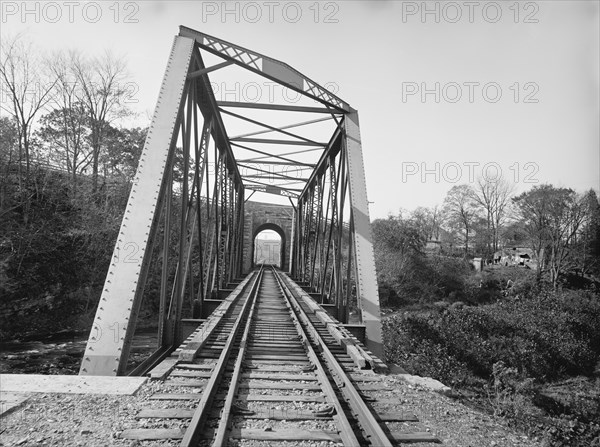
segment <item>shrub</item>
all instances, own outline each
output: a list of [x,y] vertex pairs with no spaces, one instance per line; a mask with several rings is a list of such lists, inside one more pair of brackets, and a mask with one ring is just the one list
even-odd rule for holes
[[[593,300],[584,292],[558,292],[547,297],[525,300],[517,300],[476,307],[452,307],[440,312],[423,312],[400,315],[386,321],[384,327],[388,359],[403,365],[408,358],[412,358],[409,373],[430,375],[443,381],[455,382],[464,379],[463,367],[473,376],[488,380],[493,374],[493,365],[501,360],[507,367],[515,368],[521,377],[530,377],[542,380],[547,380],[576,375],[591,375],[600,354],[598,341],[600,336],[600,299]],[[437,371],[430,360],[414,360],[415,356],[428,356],[431,351],[448,358],[446,362],[454,367]],[[455,369],[459,377],[451,377]]]
[[383,329],[387,343],[385,343],[385,356],[388,361],[401,365],[410,373],[425,376],[434,377],[450,385],[467,384],[474,380],[467,365],[453,357],[437,337],[435,332],[424,319],[418,317],[412,318],[408,316],[395,315],[383,320]]
[[492,379],[492,383],[486,386],[486,390],[488,395],[488,400],[494,412],[494,416],[509,416],[513,418],[519,418],[525,416],[529,411],[528,405],[529,399],[526,397],[535,393],[536,389],[533,379],[529,379],[521,380],[516,368],[509,368],[501,361],[493,364]]
[[600,447],[600,425],[594,422],[590,423],[583,422],[574,417],[564,417],[555,420],[555,424],[547,429],[547,447]]

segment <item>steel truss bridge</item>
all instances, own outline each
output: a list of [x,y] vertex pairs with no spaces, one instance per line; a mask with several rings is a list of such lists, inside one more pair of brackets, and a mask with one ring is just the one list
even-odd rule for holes
[[[252,195],[270,194],[272,198],[293,205],[293,225],[288,263],[291,276],[319,302],[330,307],[340,323],[348,323],[351,312],[364,329],[366,345],[377,357],[383,355],[379,306],[358,115],[349,104],[287,64],[245,48],[182,26],[174,40],[152,121],[138,167],[82,363],[80,375],[122,375],[128,372],[128,363],[138,316],[150,307],[158,317],[158,348],[136,371],[157,363],[183,342],[185,321],[197,321],[215,307],[211,305],[245,275],[243,254],[254,241],[244,239],[244,205]],[[256,100],[256,94],[248,101],[248,86],[267,85],[272,93],[278,86],[295,100]],[[244,78],[245,96],[220,87]],[[219,74],[226,81],[214,82]],[[234,129],[242,133],[232,137]]]

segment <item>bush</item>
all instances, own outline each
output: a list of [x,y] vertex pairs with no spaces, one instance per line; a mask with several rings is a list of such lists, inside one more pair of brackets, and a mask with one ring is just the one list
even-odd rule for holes
[[547,447],[600,447],[600,425],[594,422],[590,423],[585,423],[573,417],[566,417],[555,420],[554,425],[547,430]]
[[427,320],[398,315],[383,320],[383,329],[386,340],[394,340],[394,343],[386,342],[384,346],[386,360],[400,365],[410,373],[423,376],[434,377],[439,380],[450,385],[455,385],[468,383],[474,380],[467,365],[453,357],[429,325]]
[[521,418],[528,414],[528,405],[529,401],[528,397],[534,394],[537,389],[532,379],[521,380],[516,368],[509,368],[501,361],[493,364],[492,379],[492,383],[486,386],[489,401],[495,416],[509,416],[513,418]]
[[[557,292],[549,296],[535,299],[506,301],[480,307],[452,307],[440,312],[434,311],[400,315],[386,321],[384,327],[387,342],[386,353],[391,361],[404,365],[407,359],[416,356],[429,356],[428,351],[434,351],[447,358],[448,365],[464,365],[472,376],[487,380],[492,376],[494,363],[501,361],[509,367],[516,368],[520,376],[547,380],[576,375],[591,375],[600,353],[600,300],[591,297],[585,292]],[[448,368],[436,372],[436,367],[431,364],[432,360],[413,360],[411,373],[429,375],[444,381],[454,382],[464,376],[464,371],[459,372],[457,377],[452,377],[452,372]]]
[[558,291],[524,299],[510,299],[491,304],[474,307],[449,305],[438,310],[422,310],[395,315],[383,321],[386,359],[390,362],[399,364],[411,374],[433,377],[460,390],[465,389],[485,398],[478,400],[497,416],[508,417],[511,422],[534,435],[544,437],[548,447],[567,447],[600,446],[600,379],[590,380],[600,359],[600,296],[584,291]]
[[378,279],[381,287],[390,298],[388,305],[396,306],[419,303],[424,304],[429,304],[442,300],[446,300],[450,302],[466,300],[467,294],[466,280],[470,273],[469,265],[464,259],[444,256],[432,256],[416,255],[400,263],[395,263],[393,256],[387,255],[377,257],[378,263]]
[[[57,331],[72,328],[78,330],[87,320],[87,313],[95,309],[110,261],[127,195],[130,185],[125,182],[107,192],[101,204],[82,196],[73,197],[70,192],[69,178],[66,174],[39,168],[32,170],[27,202],[23,200],[16,177],[12,176],[5,179],[4,188],[7,212],[0,216],[0,224],[4,231],[0,236],[0,287],[2,318],[0,339],[18,337],[32,328],[39,329],[40,336]],[[54,307],[62,309],[62,313],[52,309],[48,313],[42,305],[43,312],[30,307],[32,303],[44,303],[45,298],[55,302]],[[83,176],[80,181],[81,190],[86,189],[88,180]]]

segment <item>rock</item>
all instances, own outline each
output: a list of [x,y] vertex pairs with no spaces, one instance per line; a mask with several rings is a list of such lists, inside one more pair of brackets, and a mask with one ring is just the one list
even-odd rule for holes
[[406,370],[405,370],[401,367],[399,365],[393,364],[388,364],[388,370],[390,374],[407,374]]
[[412,385],[421,387],[446,395],[452,394],[451,388],[436,380],[431,378],[425,377],[416,376],[408,374],[398,374],[397,376],[404,381],[409,384],[409,389]]

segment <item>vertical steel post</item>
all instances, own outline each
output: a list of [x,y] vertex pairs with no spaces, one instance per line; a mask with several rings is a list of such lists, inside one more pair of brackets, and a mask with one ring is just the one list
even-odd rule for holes
[[350,203],[354,225],[354,231],[353,235],[355,251],[357,287],[357,298],[366,332],[367,346],[377,356],[383,359],[383,349],[378,291],[371,232],[366,186],[358,117],[358,111],[353,111],[345,116],[344,125],[346,144],[346,156],[348,169],[350,196]]
[[163,247],[161,273],[161,282],[159,304],[159,317],[158,340],[161,346],[172,343],[167,326],[167,291],[169,267],[169,254],[171,218],[172,188],[172,169],[167,174],[164,222]]

